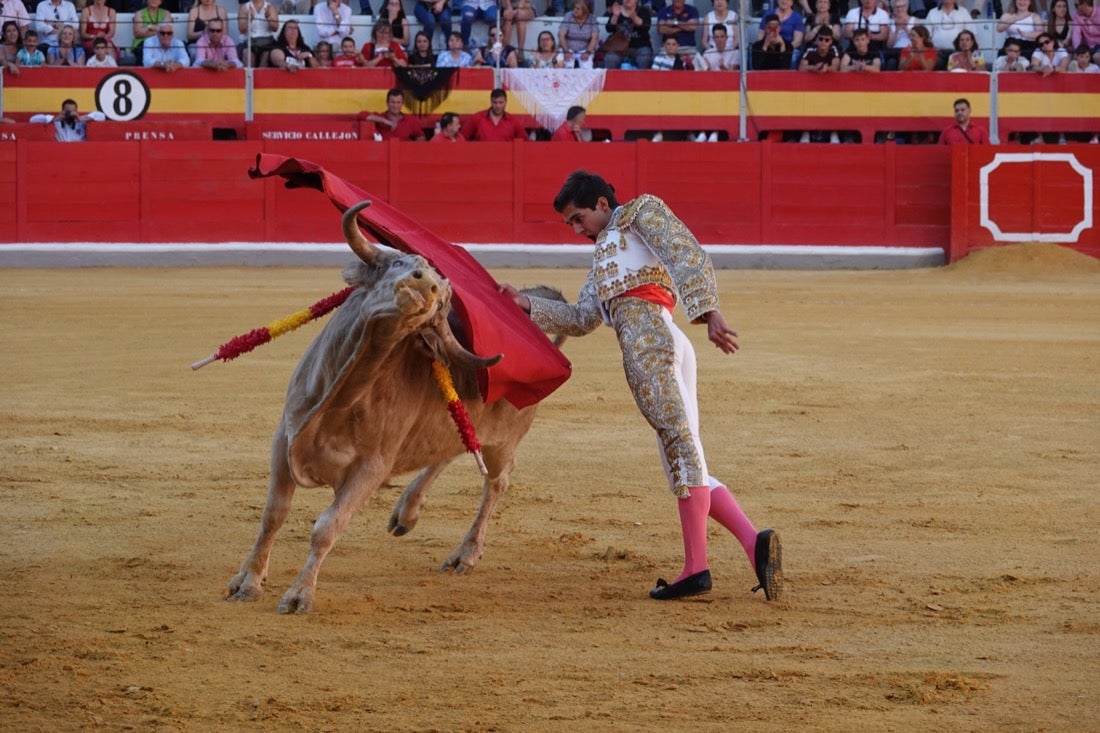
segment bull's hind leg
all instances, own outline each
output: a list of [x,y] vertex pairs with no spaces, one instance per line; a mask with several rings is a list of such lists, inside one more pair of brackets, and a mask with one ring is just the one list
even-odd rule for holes
[[335,490],[335,498],[332,504],[324,510],[315,522],[311,536],[311,549],[305,565],[291,587],[284,595],[279,606],[279,613],[307,613],[312,610],[318,573],[322,563],[350,521],[361,509],[386,476],[374,463],[358,466]]
[[396,536],[401,536],[411,531],[416,525],[428,491],[434,482],[442,472],[454,459],[450,459],[429,466],[419,473],[405,488],[394,506],[386,528]]
[[284,443],[277,439],[273,446],[268,494],[262,515],[260,530],[254,547],[244,561],[238,573],[229,583],[227,589],[227,600],[256,600],[262,593],[262,587],[267,575],[270,555],[276,534],[288,516],[296,485],[290,474]]
[[441,571],[453,570],[458,574],[471,572],[482,555],[488,525],[496,505],[505,492],[509,484],[509,477],[514,465],[514,444],[503,448],[484,446],[483,456],[488,472],[484,482],[482,500],[474,521],[461,543],[442,565]]

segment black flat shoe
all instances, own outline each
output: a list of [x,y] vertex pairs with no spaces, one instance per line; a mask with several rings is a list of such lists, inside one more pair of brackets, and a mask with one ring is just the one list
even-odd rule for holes
[[707,593],[712,589],[712,578],[709,570],[705,570],[687,577],[682,580],[669,585],[664,579],[658,579],[656,587],[649,592],[650,597],[657,600],[670,600]]
[[752,593],[763,588],[767,601],[775,600],[781,596],[783,587],[781,547],[779,535],[774,530],[768,529],[758,533],[754,552],[755,558],[754,566],[758,581],[758,585],[752,588]]

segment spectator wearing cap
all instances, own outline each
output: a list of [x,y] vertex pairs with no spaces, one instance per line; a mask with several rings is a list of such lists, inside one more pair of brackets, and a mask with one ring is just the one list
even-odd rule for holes
[[171,23],[162,23],[158,25],[157,34],[146,39],[143,45],[143,67],[157,69],[171,73],[190,65],[190,59],[182,40],[175,38],[174,30]]

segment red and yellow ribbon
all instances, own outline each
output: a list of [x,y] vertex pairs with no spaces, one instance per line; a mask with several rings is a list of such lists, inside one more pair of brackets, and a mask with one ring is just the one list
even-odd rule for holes
[[433,359],[431,364],[434,378],[441,393],[447,403],[448,410],[455,424],[466,451],[474,455],[480,471],[484,476],[488,474],[481,452],[481,446],[477,438],[474,426],[470,420],[469,416],[454,387],[451,375],[447,367],[441,361]]
[[244,334],[237,336],[221,345],[216,353],[191,365],[192,370],[196,370],[218,359],[228,362],[272,340],[328,313],[343,304],[357,286],[350,286],[318,301],[308,308],[272,322],[266,326],[254,329]]

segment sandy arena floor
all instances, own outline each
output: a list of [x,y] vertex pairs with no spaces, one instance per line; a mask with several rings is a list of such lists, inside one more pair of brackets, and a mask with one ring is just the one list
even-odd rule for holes
[[[342,286],[337,269],[0,270],[2,352],[0,513],[0,731],[278,731],[1100,731],[1100,493],[1100,262],[1054,247],[1031,246],[981,253],[951,268],[883,272],[721,271],[724,312],[743,337],[740,355],[723,357],[695,327],[708,460],[760,527],[775,526],[784,538],[787,598],[778,604],[749,593],[753,572],[732,537],[712,528],[713,593],[684,603],[659,604],[646,597],[657,575],[675,576],[682,554],[673,500],[664,486],[651,435],[627,394],[610,328],[566,345],[576,376],[543,404],[474,574],[457,576],[435,572],[468,527],[481,491],[473,460],[461,459],[441,478],[414,533],[393,539],[384,526],[400,487],[385,488],[350,526],[323,567],[313,615],[281,616],[275,605],[304,562],[311,523],[331,498],[330,490],[302,490],[275,547],[267,592],[257,604],[226,603],[222,592],[254,540],[266,487],[268,446],[293,364],[320,326],[312,324],[235,362],[191,372],[187,366],[230,337],[299,309]],[[494,272],[514,284],[555,283],[574,298],[582,273],[573,270]]]

